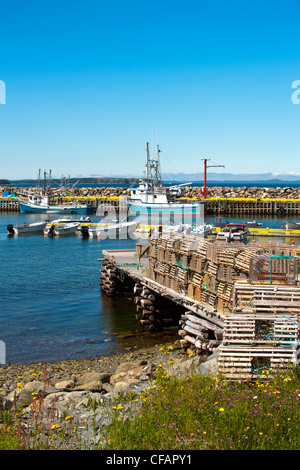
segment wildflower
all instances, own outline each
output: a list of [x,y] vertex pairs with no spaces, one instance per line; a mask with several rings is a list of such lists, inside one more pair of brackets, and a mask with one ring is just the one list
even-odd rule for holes
[[23,376],[19,376],[18,375],[17,380],[19,380],[23,379]]
[[66,421],[74,419],[74,416],[70,415],[69,415],[64,418],[65,420]]
[[292,380],[292,379],[288,377],[286,378],[282,381],[287,382]]
[[38,376],[37,375],[34,371],[31,375],[34,377]]
[[121,410],[124,408],[121,404],[119,407],[118,405],[118,408],[116,409]]
[[219,408],[220,413],[221,412],[224,412],[225,411],[224,408],[220,407],[222,408]]
[[51,430],[58,429],[60,428],[60,425],[56,424],[54,424],[53,426],[52,424]]
[[175,362],[172,360],[168,362],[171,364],[173,364]]
[[22,383],[18,382],[20,383],[17,383],[17,388],[20,389],[22,388]]

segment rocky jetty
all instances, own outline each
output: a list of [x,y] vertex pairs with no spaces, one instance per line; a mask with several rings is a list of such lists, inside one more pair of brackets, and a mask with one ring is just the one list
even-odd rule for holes
[[69,427],[71,421],[76,430],[72,438],[60,444],[68,448],[92,448],[106,444],[105,429],[112,421],[115,412],[121,412],[123,419],[127,419],[139,411],[143,398],[147,391],[155,387],[155,378],[159,372],[163,371],[170,376],[174,375],[183,379],[193,373],[206,373],[211,371],[211,366],[215,367],[216,362],[213,356],[208,359],[202,356],[191,356],[180,347],[180,342],[151,346],[126,355],[122,353],[104,357],[76,360],[70,360],[20,365],[8,364],[0,367],[0,409],[22,412],[22,417],[19,423],[27,440],[26,446],[33,447],[33,415],[37,415],[38,407],[40,423],[45,444],[49,436],[49,428],[53,433],[58,429],[70,434]]
[[[207,197],[236,198],[255,198],[257,199],[272,198],[278,199],[283,198],[292,199],[296,199],[300,197],[300,188],[290,187],[253,187],[243,186],[241,187],[213,186],[207,188]],[[198,198],[202,196],[202,191],[200,187],[186,187],[184,193],[185,197],[194,197]]]
[[[221,186],[208,186],[207,191],[207,197],[243,198],[256,198],[260,199],[267,198],[277,198],[296,199],[300,198],[300,188],[285,186],[287,187],[253,187],[243,186],[239,187]],[[130,195],[128,187],[95,187],[79,188],[75,187],[67,189],[67,195],[78,198],[83,197],[104,197],[109,198]],[[19,195],[33,194],[36,189],[32,187],[30,188],[10,187],[0,186],[0,196],[3,196],[4,191],[10,191]],[[194,197],[199,198],[203,197],[202,187],[190,186],[185,186],[183,197]]]

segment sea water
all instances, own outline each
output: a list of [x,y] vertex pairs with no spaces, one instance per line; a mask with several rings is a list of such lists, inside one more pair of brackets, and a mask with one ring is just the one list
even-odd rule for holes
[[[0,343],[5,345],[5,363],[26,363],[90,357],[102,355],[124,350],[127,344],[124,338],[132,336],[136,348],[147,342],[153,343],[166,337],[169,333],[154,334],[149,332],[145,333],[135,318],[136,306],[132,297],[108,297],[101,293],[99,283],[101,264],[98,260],[102,257],[102,250],[134,248],[137,239],[99,239],[95,238],[83,239],[79,234],[52,238],[40,234],[9,236],[7,230],[7,225],[44,220],[46,214],[11,213],[0,213]],[[284,220],[269,217],[258,220],[265,226],[280,228]],[[236,218],[223,219],[230,222],[240,220]],[[215,218],[209,217],[206,222],[213,222]],[[98,221],[92,216],[93,223]]]
[[109,298],[101,295],[99,284],[101,264],[98,259],[102,257],[102,249],[113,249],[134,248],[137,240],[100,239],[94,238],[84,239],[78,234],[51,238],[40,234],[9,236],[7,230],[7,225],[42,220],[48,215],[37,214],[1,213],[0,218],[0,340],[6,344],[6,362],[21,363],[89,357],[100,354],[105,354],[118,350],[118,334],[130,331],[134,332],[137,327],[135,305],[130,298]]

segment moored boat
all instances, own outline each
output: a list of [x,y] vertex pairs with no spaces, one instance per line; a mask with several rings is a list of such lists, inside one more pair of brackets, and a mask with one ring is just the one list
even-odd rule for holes
[[300,230],[300,222],[290,222],[288,221],[281,227],[284,228],[287,230]]
[[130,238],[138,226],[140,222],[138,219],[133,221],[123,221],[110,224],[106,224],[102,225],[100,223],[95,226],[83,225],[81,227],[81,234],[83,238],[89,238],[94,237],[101,238],[109,238],[113,239],[118,238]]
[[16,225],[11,224],[7,225],[7,229],[9,234],[12,235],[32,233],[43,232],[47,224],[47,221],[39,221],[41,222],[27,223],[25,222],[24,224]]
[[93,206],[89,204],[80,204],[78,201],[73,204],[63,205],[62,204],[54,205],[49,205],[49,197],[44,195],[34,195],[32,196],[28,196],[28,200],[17,197],[19,208],[21,212],[37,213],[60,214],[82,213],[93,212]]
[[177,233],[182,233],[188,235],[192,235],[204,238],[206,238],[208,234],[209,234],[213,227],[213,226],[209,224],[205,224],[194,226],[191,224],[178,224],[176,225],[171,225],[161,226],[155,229],[154,232],[170,233],[179,234]]
[[236,241],[241,241],[245,240],[250,233],[246,225],[245,224],[237,223],[227,223],[224,229],[221,230],[217,235],[217,239],[222,240],[229,241],[227,242]]
[[81,224],[86,223],[90,223],[93,221],[89,218],[91,217],[83,217],[83,216],[79,218],[80,217],[65,216],[67,217],[62,216],[57,219],[51,220],[50,223],[53,224],[70,223],[74,222],[78,222]]
[[149,144],[147,143],[146,151],[147,149],[146,178],[139,181],[138,187],[129,188],[130,193],[130,197],[126,199],[130,213],[138,215],[160,214],[172,216],[178,214],[189,216],[198,214],[200,207],[200,203],[188,202],[181,202],[172,196],[172,193],[177,193],[174,186],[170,192],[170,188],[164,187],[161,179],[159,155],[160,151],[157,145],[157,159],[150,159],[149,148]]
[[80,225],[80,223],[78,222],[75,222],[71,223],[65,223],[56,225],[52,224],[51,226],[44,229],[44,234],[51,237],[54,236],[60,236],[64,235],[75,234],[76,231]]

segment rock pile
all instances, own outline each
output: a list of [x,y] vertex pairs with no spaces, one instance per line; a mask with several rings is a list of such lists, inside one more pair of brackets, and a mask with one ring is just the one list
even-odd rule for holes
[[[213,186],[207,188],[207,197],[240,198],[255,198],[260,199],[269,198],[298,199],[300,196],[300,188],[290,187],[263,187],[249,187],[245,186],[239,187],[229,187],[225,186],[223,187]],[[202,196],[202,192],[200,187],[186,187],[184,193],[185,197],[194,197],[198,198]]]
[[[245,198],[256,198],[260,199],[267,198],[279,198],[296,199],[300,198],[300,188],[292,187],[252,187],[244,186],[240,187],[220,186],[208,186],[207,191],[207,197]],[[130,195],[129,189],[125,187],[109,187],[87,188],[69,188],[66,195],[79,198],[82,197],[105,197],[109,198],[113,197],[126,196]],[[36,188],[23,188],[15,187],[13,188],[1,186],[0,189],[0,196],[3,196],[4,191],[9,191],[14,192],[19,195],[33,194]],[[203,197],[203,187],[187,186],[184,189],[183,197],[192,197],[199,198]]]

